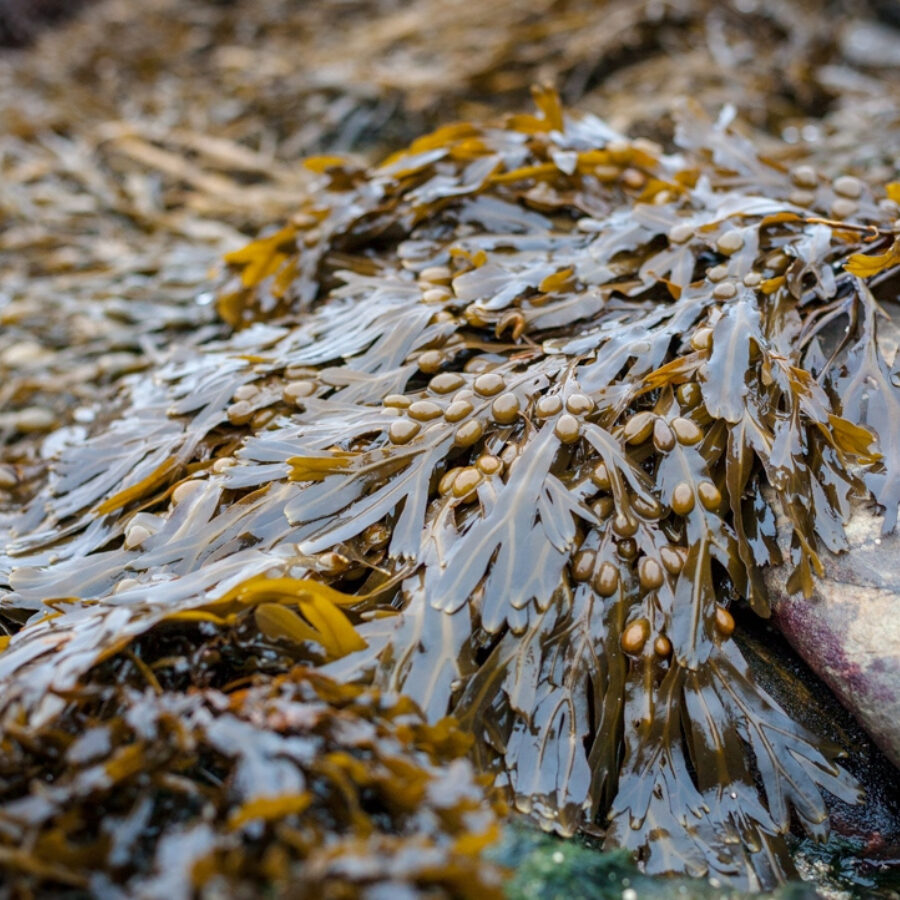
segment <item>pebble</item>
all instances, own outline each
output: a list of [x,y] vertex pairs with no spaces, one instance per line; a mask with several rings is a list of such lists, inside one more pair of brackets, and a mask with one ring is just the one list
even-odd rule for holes
[[580,425],[577,419],[570,414],[567,413],[560,416],[555,425],[554,432],[562,443],[571,443],[577,440],[580,435]]
[[492,475],[497,474],[502,471],[504,463],[499,457],[489,454],[484,454],[476,460],[476,466],[484,475]]
[[455,437],[455,443],[459,446],[464,448],[471,446],[481,439],[483,432],[483,426],[477,419],[473,419],[461,426],[457,431]]
[[668,233],[668,238],[670,243],[681,244],[688,242],[695,234],[695,230],[694,226],[687,223],[681,223],[672,227]]
[[438,485],[438,491],[440,495],[445,496],[451,492],[454,482],[458,474],[462,471],[462,467],[455,467],[448,470],[441,478]]
[[691,346],[696,350],[701,351],[710,349],[712,345],[712,329],[708,327],[701,327],[695,331],[690,340]]
[[685,516],[690,513],[694,507],[695,501],[694,493],[690,485],[686,482],[681,482],[674,487],[670,506],[677,515]]
[[728,637],[733,633],[735,626],[735,622],[730,612],[722,606],[717,605],[715,612],[715,622],[716,628],[723,637]]
[[655,420],[655,416],[651,413],[647,412],[641,412],[632,416],[626,423],[623,430],[623,436],[627,444],[637,445],[641,444],[648,440],[652,434]]
[[[678,386],[676,390],[676,395],[679,402],[685,408],[690,409],[698,405],[703,396],[699,385],[694,382],[688,382]],[[709,342],[707,346],[711,346],[711,330],[707,329],[709,337]]]
[[237,460],[233,457],[227,456],[216,459],[211,466],[213,472],[219,474],[237,465]]
[[722,499],[721,493],[715,485],[709,481],[703,481],[698,484],[697,489],[697,494],[701,502],[706,509],[713,511],[717,509],[721,503]]
[[788,199],[791,204],[805,208],[813,205],[815,201],[815,193],[807,190],[795,190],[789,195]]
[[122,593],[138,586],[140,582],[138,579],[130,577],[126,577],[117,582],[113,591],[114,594]]
[[672,429],[666,421],[661,418],[657,418],[653,427],[653,438],[654,446],[661,452],[668,452],[674,447],[676,439]]
[[478,486],[483,480],[483,475],[477,468],[469,466],[460,470],[453,481],[451,492],[454,497],[465,500],[473,499]]
[[640,618],[627,625],[622,634],[621,641],[622,650],[631,655],[636,655],[640,654],[649,636],[650,630],[649,622],[644,618]]
[[52,356],[52,352],[46,349],[39,343],[32,341],[21,341],[7,348],[0,355],[0,363],[13,368],[37,363]]
[[634,519],[620,511],[615,517],[612,527],[615,534],[624,538],[629,538],[635,534],[639,525]]
[[681,549],[673,546],[665,546],[660,549],[660,560],[667,571],[671,574],[676,575],[680,573],[683,567],[685,560],[685,556],[681,551]]
[[690,446],[699,442],[702,437],[702,431],[694,422],[686,418],[679,416],[672,420],[671,427],[678,442],[684,445]]
[[662,567],[652,556],[645,556],[638,565],[638,578],[644,591],[651,591],[655,590],[663,583],[664,577]]
[[594,468],[591,473],[590,477],[593,484],[603,491],[610,491],[611,483],[608,468],[604,462],[599,462]]
[[575,582],[584,582],[590,579],[595,565],[596,553],[592,550],[582,550],[575,554],[572,564],[572,577]]
[[611,597],[616,591],[619,584],[619,573],[617,568],[611,562],[603,562],[593,578],[592,585],[597,593],[602,597]]

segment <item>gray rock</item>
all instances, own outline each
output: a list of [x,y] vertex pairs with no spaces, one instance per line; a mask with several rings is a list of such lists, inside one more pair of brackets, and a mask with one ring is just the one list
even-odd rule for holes
[[817,580],[812,597],[790,596],[785,585],[790,573],[788,565],[773,569],[765,575],[773,604],[775,623],[804,660],[832,690],[895,765],[900,766],[900,535],[882,536],[883,519],[864,508],[857,509],[846,528],[851,550],[837,557],[823,550],[824,577]]

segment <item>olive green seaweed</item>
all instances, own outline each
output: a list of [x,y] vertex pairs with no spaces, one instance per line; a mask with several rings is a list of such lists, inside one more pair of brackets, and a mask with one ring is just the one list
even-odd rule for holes
[[[839,752],[793,720],[755,682],[733,638],[735,603],[769,615],[761,568],[786,562],[793,590],[809,592],[824,550],[840,552],[853,499],[875,498],[893,530],[900,499],[900,390],[877,342],[882,289],[896,274],[896,185],[874,185],[762,159],[725,110],[716,122],[685,104],[671,149],[619,134],[593,115],[564,112],[554,91],[539,89],[536,112],[485,125],[448,124],[370,169],[330,157],[308,161],[318,184],[290,220],[229,257],[217,306],[231,333],[175,351],[154,373],[130,378],[117,413],[61,451],[47,487],[22,514],[0,571],[9,574],[5,605],[31,616],[0,657],[5,721],[52,722],[92,665],[121,658],[131,643],[164,628],[249,629],[263,645],[339,680],[408,696],[432,723],[452,714],[473,740],[471,757],[521,813],[562,836],[584,831],[636,854],[644,872],[713,877],[738,889],[770,888],[794,874],[784,838],[793,820],[814,838],[829,832],[825,793],[853,802],[859,790],[834,760]],[[779,514],[791,538],[786,560],[775,542]],[[167,667],[159,648],[143,665]]]

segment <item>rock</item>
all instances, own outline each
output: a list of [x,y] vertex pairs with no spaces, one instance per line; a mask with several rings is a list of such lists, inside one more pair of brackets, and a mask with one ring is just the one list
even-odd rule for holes
[[862,507],[856,510],[846,528],[851,550],[838,556],[822,551],[824,577],[817,579],[812,597],[790,596],[785,585],[790,573],[788,566],[771,569],[766,576],[774,611],[774,621],[798,653],[834,692],[893,763],[900,767],[900,593],[900,535],[882,536],[883,519]]
[[[818,869],[822,861],[832,856],[841,857],[843,875],[859,874],[881,859],[896,859],[900,854],[900,795],[894,766],[879,750],[859,723],[800,657],[770,620],[764,620],[749,611],[738,613],[739,627],[736,631],[736,640],[757,682],[792,718],[845,753],[840,763],[858,782],[865,796],[862,804],[849,803],[830,795],[826,796],[832,834],[824,846],[799,834],[800,845],[792,849],[795,863],[802,873],[806,864],[803,859]],[[809,877],[819,882],[821,873],[810,873]]]

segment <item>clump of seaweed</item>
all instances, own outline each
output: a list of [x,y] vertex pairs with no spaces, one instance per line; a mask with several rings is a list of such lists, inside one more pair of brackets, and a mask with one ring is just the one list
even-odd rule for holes
[[415,887],[421,896],[500,898],[500,869],[483,862],[479,852],[499,834],[496,813],[464,756],[471,741],[449,719],[429,726],[409,700],[387,700],[374,691],[340,683],[300,666],[287,674],[244,689],[177,692],[95,682],[81,688],[61,715],[34,729],[6,725],[0,764],[0,866],[24,889],[85,889],[102,896],[186,897],[226,888],[229,896],[281,896],[322,898],[397,896]]
[[[787,562],[794,590],[810,590],[822,547],[839,553],[852,501],[873,496],[893,529],[900,498],[900,392],[877,343],[878,291],[900,267],[897,183],[878,189],[851,175],[828,181],[811,167],[766,160],[734,129],[728,109],[715,123],[689,105],[679,118],[676,149],[622,136],[591,115],[565,115],[554,92],[536,91],[539,115],[512,116],[499,125],[448,125],[369,170],[329,156],[308,161],[321,184],[290,222],[227,258],[232,274],[218,301],[233,337],[178,350],[154,375],[132,377],[120,415],[85,442],[56,437],[61,453],[47,489],[10,526],[18,534],[0,564],[10,586],[1,609],[13,635],[0,661],[6,719],[46,722],[61,714],[84,672],[165,621],[253,626],[274,646],[299,646],[332,677],[405,694],[434,722],[451,712],[474,738],[473,757],[524,813],[559,833],[602,829],[607,845],[633,849],[647,871],[711,874],[742,886],[769,886],[792,872],[783,839],[793,820],[814,837],[828,832],[824,791],[852,802],[857,787],[834,762],[836,750],[793,721],[754,681],[732,638],[735,602],[769,614],[760,568]],[[791,534],[787,561],[775,543],[778,514]]]

